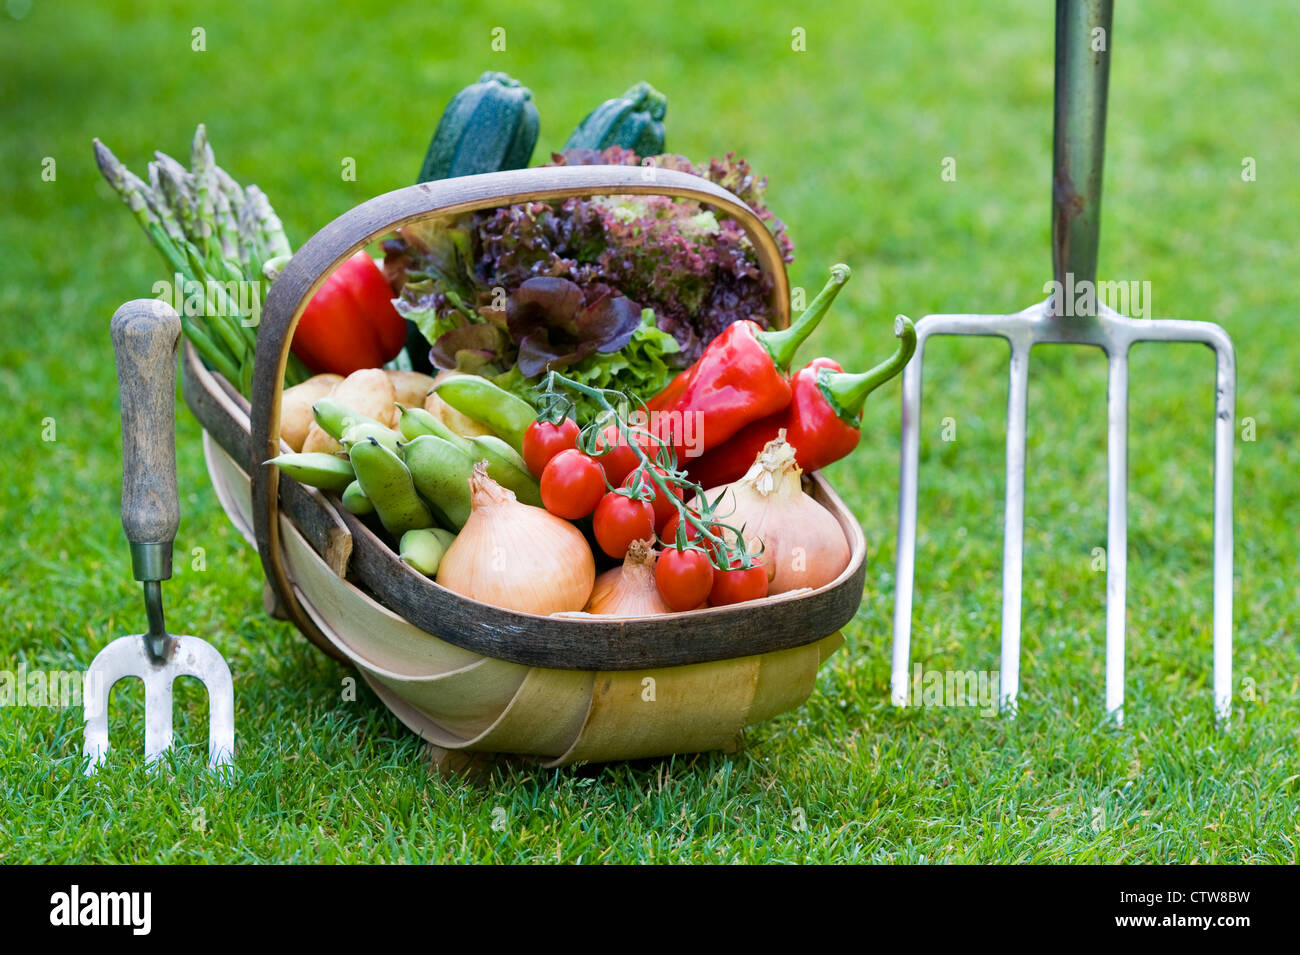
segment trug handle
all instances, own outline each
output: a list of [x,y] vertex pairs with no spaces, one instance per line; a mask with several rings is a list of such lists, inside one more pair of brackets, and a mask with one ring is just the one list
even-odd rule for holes
[[123,304],[112,317],[111,333],[116,359],[121,401],[123,465],[122,521],[131,549],[135,578],[142,581],[167,579],[171,576],[172,548],[179,522],[175,450],[174,413],[177,350],[182,326],[176,311],[158,299],[138,299]]

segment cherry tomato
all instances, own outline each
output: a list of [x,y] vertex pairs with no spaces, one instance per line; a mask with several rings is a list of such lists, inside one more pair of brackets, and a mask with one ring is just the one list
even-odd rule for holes
[[546,509],[556,515],[569,520],[576,520],[586,516],[596,509],[607,491],[602,469],[600,464],[579,450],[569,449],[561,451],[553,457],[543,470],[540,482],[541,496]]
[[[624,487],[630,488],[639,483],[643,486],[646,492],[653,495],[652,505],[655,516],[655,524],[656,530],[661,529],[670,519],[678,516],[677,508],[659,488],[655,483],[653,478],[643,475],[641,482],[637,481],[637,471],[632,471],[622,483]],[[670,485],[670,491],[681,501],[683,494],[681,485]],[[666,479],[667,473],[660,467],[654,466],[654,470],[661,479]]]
[[753,566],[747,569],[741,568],[739,560],[733,560],[730,570],[723,571],[715,570],[709,600],[710,606],[721,606],[765,597],[768,592],[768,574],[760,559],[755,560]]
[[597,449],[597,458],[603,466],[611,484],[617,486],[623,482],[629,473],[640,465],[640,458],[630,444],[620,434],[617,425],[611,424],[603,430],[598,440]]
[[654,510],[648,501],[635,500],[617,492],[607,492],[596,507],[593,522],[595,536],[602,550],[611,557],[618,559],[624,558],[631,541],[654,537]]
[[706,554],[702,551],[693,548],[682,550],[671,547],[661,553],[656,563],[655,574],[657,588],[664,601],[675,611],[686,611],[699,606],[709,595],[713,585],[714,571]]
[[[674,507],[674,513],[665,523],[659,532],[661,540],[668,546],[673,546],[677,537],[677,529],[680,522],[680,515]],[[700,535],[697,527],[688,521],[685,526],[685,536],[688,541],[695,540]],[[710,529],[712,533],[721,536],[721,529],[714,525]],[[698,513],[692,507],[690,511],[698,517]]]
[[576,448],[580,428],[572,418],[565,418],[558,426],[545,421],[538,420],[529,425],[525,431],[522,443],[522,452],[526,465],[535,477],[540,477],[549,461],[562,451]]

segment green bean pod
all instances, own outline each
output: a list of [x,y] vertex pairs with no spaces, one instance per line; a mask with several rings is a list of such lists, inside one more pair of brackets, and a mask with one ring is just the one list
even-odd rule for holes
[[473,460],[487,460],[489,476],[499,484],[513,491],[520,502],[533,506],[542,507],[539,483],[528,470],[523,458],[503,440],[494,436],[483,435],[468,439]]
[[434,522],[434,516],[417,492],[411,473],[400,457],[381,445],[374,438],[354,444],[349,453],[360,488],[372,503],[385,529],[394,536],[399,536],[409,530],[430,527]]
[[342,491],[342,503],[348,511],[358,516],[365,516],[375,512],[374,504],[361,488],[359,482],[354,480]]
[[327,397],[316,400],[312,408],[313,416],[317,424],[332,438],[339,441],[349,426],[364,423],[374,424],[383,427],[382,423],[371,417],[356,412],[336,400]]
[[342,492],[355,478],[353,466],[348,459],[324,452],[285,453],[267,462],[277,466],[286,474],[303,484],[329,491]]
[[353,424],[344,431],[339,439],[346,449],[359,442],[374,439],[382,446],[396,454],[402,438],[400,433],[377,422],[366,421]]
[[413,529],[402,535],[399,546],[399,558],[421,574],[432,577],[436,574],[442,558],[454,537],[446,529]]
[[454,409],[484,424],[504,440],[517,452],[521,453],[524,432],[536,418],[536,410],[529,403],[480,376],[465,374],[448,378],[434,389],[436,394]]
[[407,442],[424,435],[436,436],[468,450],[469,442],[424,408],[408,408],[399,404],[400,414],[398,425],[401,434]]
[[448,526],[459,531],[468,519],[471,507],[469,480],[475,460],[468,452],[446,440],[432,435],[422,435],[403,445],[404,458],[418,493],[437,508],[446,520]]

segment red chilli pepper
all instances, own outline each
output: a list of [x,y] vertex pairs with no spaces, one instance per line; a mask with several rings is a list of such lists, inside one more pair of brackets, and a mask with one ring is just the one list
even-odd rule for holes
[[379,367],[396,356],[405,344],[406,323],[392,304],[393,292],[383,273],[363,249],[348,259],[331,274],[309,302],[296,328],[291,349],[314,373],[328,372],[347,376],[358,369]]
[[723,445],[688,463],[690,478],[707,490],[742,478],[766,444],[784,428],[786,440],[796,449],[796,462],[804,472],[817,470],[850,454],[860,441],[861,416],[867,395],[900,372],[915,352],[916,338],[913,324],[901,315],[895,321],[895,334],[901,339],[897,351],[889,360],[862,374],[845,374],[838,363],[828,358],[817,358],[792,377],[792,400],[786,408],[746,427]]
[[785,373],[798,348],[817,325],[851,274],[846,265],[832,266],[830,281],[808,308],[794,323],[784,330],[765,330],[751,320],[736,321],[715,338],[692,366],[681,373],[647,404],[651,413],[650,430],[676,450],[679,463],[702,454],[721,445],[747,425],[780,411],[791,402],[791,387]]

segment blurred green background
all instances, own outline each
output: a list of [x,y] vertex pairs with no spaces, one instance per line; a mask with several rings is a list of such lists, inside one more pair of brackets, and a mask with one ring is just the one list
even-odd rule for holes
[[[260,566],[224,519],[206,478],[195,421],[178,413],[182,515],[176,576],[165,591],[173,627],[214,641],[236,675],[240,782],[214,785],[192,749],[159,777],[141,768],[138,689],[115,700],[113,765],[93,783],[79,778],[80,711],[0,707],[0,861],[393,860],[1297,861],[1297,558],[1297,239],[1300,78],[1291,67],[1300,11],[1286,0],[1117,4],[1099,278],[1152,282],[1154,316],[1217,320],[1237,342],[1240,423],[1255,429],[1237,448],[1235,712],[1227,732],[1214,729],[1209,692],[1213,355],[1199,346],[1138,346],[1132,365],[1128,721],[1117,729],[1102,718],[1104,574],[1094,570],[1094,548],[1105,547],[1105,359],[1061,347],[1036,352],[1031,374],[1022,713],[1014,724],[965,709],[892,709],[887,700],[897,482],[898,384],[872,398],[859,452],[829,470],[872,541],[865,602],[807,706],[750,731],[741,752],[553,772],[501,766],[479,782],[431,775],[416,739],[369,694],[342,701],[342,670],[260,611]],[[849,262],[856,275],[811,348],[862,369],[889,352],[895,312],[1015,311],[1041,299],[1050,272],[1049,224],[1053,10],[1050,3],[826,3],[797,13],[781,2],[593,5],[561,2],[391,5],[108,3],[7,2],[0,14],[0,331],[0,390],[7,408],[8,477],[1,481],[0,669],[83,667],[108,639],[144,626],[119,523],[120,441],[108,318],[121,301],[146,295],[167,270],[94,167],[89,142],[98,135],[136,172],[157,148],[183,158],[196,123],[205,122],[220,165],[268,193],[295,245],[357,202],[411,182],[445,102],[484,69],[505,70],[532,88],[541,115],[540,162],[594,104],[645,78],[669,96],[668,147],[698,160],[736,150],[770,180],[768,200],[796,241],[793,284],[816,290],[831,262]],[[997,668],[1006,345],[941,339],[927,354],[914,656],[929,669]],[[177,728],[183,738],[203,742],[204,700],[189,689]],[[493,27],[505,27],[506,51],[491,51]],[[341,178],[344,158],[355,159],[356,182]],[[206,570],[182,558],[202,546]]]

